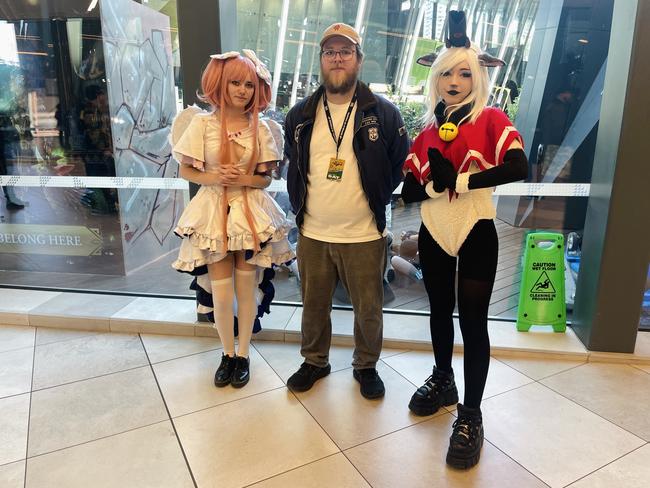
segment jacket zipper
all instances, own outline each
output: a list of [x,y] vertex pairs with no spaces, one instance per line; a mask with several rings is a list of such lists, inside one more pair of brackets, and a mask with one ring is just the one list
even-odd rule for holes
[[303,190],[302,194],[301,203],[296,214],[297,217],[302,211],[305,205],[306,195],[306,177],[303,173],[301,165],[301,141],[300,137],[303,130],[307,124],[307,120],[299,130],[296,143],[298,147],[297,156],[298,154],[297,164],[297,168],[300,176],[300,180],[303,186]]

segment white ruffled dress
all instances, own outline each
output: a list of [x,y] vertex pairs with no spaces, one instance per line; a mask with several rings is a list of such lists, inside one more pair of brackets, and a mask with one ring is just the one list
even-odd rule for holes
[[[295,256],[286,236],[292,225],[286,218],[285,214],[265,189],[247,188],[248,203],[261,249],[255,253],[253,233],[245,216],[244,197],[242,189],[229,187],[227,191],[229,209],[224,209],[222,195],[225,188],[219,185],[201,187],[185,209],[178,221],[175,233],[183,238],[178,257],[172,265],[177,270],[194,274],[196,269],[223,259],[227,255],[223,251],[223,243],[226,239],[228,252],[246,250],[247,262],[263,268],[268,268],[291,261]],[[219,165],[221,131],[218,113],[197,113],[192,119],[187,128],[173,148],[174,154],[179,161],[185,155],[195,160],[195,167],[206,172],[215,172]],[[259,155],[258,168],[265,170],[269,165],[279,161],[281,157],[270,129],[264,120],[260,120],[258,132]],[[253,149],[253,129],[249,127],[241,131],[229,134],[228,138],[244,148],[243,157],[236,163],[238,168],[246,171]],[[223,218],[227,218],[226,235],[223,234]]]

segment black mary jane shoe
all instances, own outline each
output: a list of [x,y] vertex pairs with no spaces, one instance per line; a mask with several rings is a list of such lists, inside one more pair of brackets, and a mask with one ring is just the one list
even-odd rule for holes
[[237,356],[235,359],[235,365],[230,384],[235,388],[240,388],[244,386],[249,382],[250,376],[250,362],[249,358]]
[[230,356],[222,354],[221,362],[215,374],[214,381],[215,386],[220,387],[226,386],[231,383],[236,364],[237,356]]

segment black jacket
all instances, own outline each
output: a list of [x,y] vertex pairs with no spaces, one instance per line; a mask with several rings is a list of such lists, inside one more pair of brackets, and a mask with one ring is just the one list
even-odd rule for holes
[[[402,166],[408,153],[409,141],[403,120],[397,108],[389,101],[373,94],[365,84],[358,82],[357,91],[357,108],[354,121],[353,150],[358,162],[362,186],[367,197],[379,232],[383,233],[386,225],[385,208],[389,202],[393,191],[400,183],[402,176]],[[285,138],[284,153],[289,162],[287,177],[287,187],[292,208],[295,214],[298,228],[302,226],[306,196],[307,180],[309,169],[309,151],[314,121],[319,103],[324,90],[322,85],[314,94],[296,104],[288,113],[285,122]]]

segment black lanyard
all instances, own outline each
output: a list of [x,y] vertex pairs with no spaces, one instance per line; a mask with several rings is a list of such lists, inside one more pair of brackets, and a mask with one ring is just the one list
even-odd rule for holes
[[343,139],[347,126],[357,98],[357,94],[356,89],[355,91],[348,108],[344,119],[338,139],[335,133],[334,128],[333,122],[325,93],[323,93],[323,99],[324,109],[326,116],[330,132],[334,141],[336,145],[336,160],[338,158],[339,149]]

